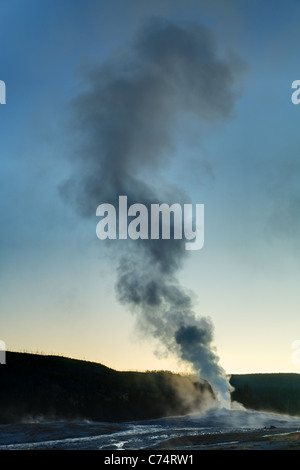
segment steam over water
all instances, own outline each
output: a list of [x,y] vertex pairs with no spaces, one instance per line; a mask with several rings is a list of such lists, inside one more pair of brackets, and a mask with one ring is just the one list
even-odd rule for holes
[[[78,96],[72,105],[73,115],[74,154],[72,158],[73,175],[61,186],[61,194],[74,204],[79,214],[84,217],[95,217],[97,207],[104,203],[116,207],[119,196],[128,196],[128,206],[138,203],[149,209],[151,204],[176,203],[184,204],[188,202],[185,189],[175,188],[172,181],[159,181],[159,173],[176,155],[176,128],[186,135],[189,129],[189,122],[197,124],[199,131],[216,122],[226,120],[231,116],[238,97],[236,89],[241,77],[243,68],[239,60],[219,56],[214,36],[208,29],[199,24],[189,25],[173,24],[168,21],[156,19],[144,25],[139,31],[123,58],[118,57],[96,67],[87,74],[87,91]],[[126,247],[118,241],[110,240],[111,253],[116,261],[116,294],[119,301],[136,314],[138,328],[148,337],[155,338],[165,353],[170,354],[193,367],[196,372],[210,383],[225,407],[229,405],[230,385],[213,347],[213,325],[208,317],[199,318],[194,309],[192,295],[178,282],[178,272],[182,267],[186,258],[185,239],[165,239],[138,239],[133,242],[126,240]]]
[[79,450],[136,450],[158,448],[165,449],[175,448],[180,449],[186,449],[189,442],[189,448],[200,449],[204,442],[217,442],[221,446],[234,437],[235,440],[247,435],[252,435],[255,431],[263,436],[269,433],[278,434],[300,430],[300,418],[281,415],[273,413],[266,413],[242,409],[222,409],[212,409],[203,413],[190,415],[182,417],[174,417],[142,422],[134,422],[118,424],[102,423],[67,422],[45,423],[34,423],[0,426],[0,449],[56,449]]

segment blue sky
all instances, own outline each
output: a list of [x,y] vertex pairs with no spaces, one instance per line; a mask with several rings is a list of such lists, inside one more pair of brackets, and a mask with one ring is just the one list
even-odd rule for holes
[[240,82],[240,94],[230,118],[198,130],[194,122],[174,139],[174,159],[172,165],[161,170],[164,180],[183,188],[195,202],[205,203],[205,245],[202,251],[190,253],[179,276],[183,284],[197,295],[196,313],[210,316],[215,326],[215,344],[223,366],[229,373],[246,372],[299,371],[299,365],[292,362],[292,342],[300,338],[299,293],[299,236],[300,190],[299,135],[300,107],[291,104],[291,82],[300,78],[299,61],[299,1],[220,1],[78,1],[1,0],[0,5],[0,77],[7,85],[7,104],[0,107],[0,162],[1,257],[0,336],[9,349],[61,354],[100,362],[117,369],[134,369],[181,368],[173,357],[158,359],[154,353],[156,346],[152,339],[139,337],[135,328],[135,317],[115,299],[115,273],[109,255],[96,237],[96,219],[83,219],[60,197],[58,188],[71,173],[74,163],[74,137],[70,128],[70,101],[84,89],[87,71],[107,60],[117,61],[127,50],[135,32],[150,15],[161,16],[175,22],[190,21],[206,25],[214,33],[220,54],[237,56],[246,67]]

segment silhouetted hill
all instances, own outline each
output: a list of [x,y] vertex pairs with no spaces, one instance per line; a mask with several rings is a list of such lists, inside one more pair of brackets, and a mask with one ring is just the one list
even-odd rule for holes
[[[0,424],[33,420],[42,420],[85,419],[93,421],[115,422],[158,418],[163,416],[182,415],[204,409],[215,401],[209,384],[195,381],[190,377],[165,371],[143,372],[122,372],[111,369],[101,364],[62,357],[23,353],[6,352],[6,365],[0,365]],[[300,374],[280,374],[255,374],[233,375],[230,380],[235,389],[231,398],[241,403],[247,408],[263,411],[271,411],[300,416]]]
[[300,416],[300,374],[292,373],[275,373],[261,374],[255,374],[233,375],[230,380],[235,390],[231,395],[232,399],[242,403],[245,407],[260,411],[274,411],[280,413]]
[[185,414],[205,407],[208,401],[213,401],[213,395],[209,384],[192,381],[192,378],[164,371],[154,372],[120,372],[96,363],[55,356],[49,356],[24,353],[6,352],[6,364],[0,366],[0,423],[20,422],[26,420],[35,420],[84,419],[96,421],[117,421],[151,419],[165,416]]

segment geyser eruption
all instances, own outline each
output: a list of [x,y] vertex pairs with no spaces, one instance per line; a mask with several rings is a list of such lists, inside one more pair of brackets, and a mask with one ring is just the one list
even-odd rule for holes
[[213,336],[213,326],[211,320],[206,317],[197,318],[193,310],[192,294],[185,291],[175,278],[175,274],[178,267],[176,263],[181,256],[174,247],[169,256],[173,255],[177,259],[173,262],[165,263],[164,259],[155,259],[151,253],[138,253],[129,259],[124,257],[120,263],[118,273],[117,292],[119,300],[123,303],[131,306],[132,311],[137,311],[138,326],[148,335],[158,339],[167,351],[173,354],[182,361],[191,364],[197,375],[210,383],[220,402],[221,406],[228,408],[230,404],[230,393],[231,387],[224,371],[219,364],[219,359],[212,346]]
[[[102,203],[116,204],[119,195],[128,196],[128,204],[141,203],[148,207],[153,203],[174,202],[187,202],[180,190],[169,187],[157,190],[151,183],[151,178],[158,178],[157,171],[172,158],[172,147],[175,143],[174,129],[179,125],[184,126],[187,118],[199,123],[208,123],[220,118],[226,119],[230,114],[237,98],[233,88],[236,80],[241,71],[240,63],[218,58],[213,37],[207,29],[198,25],[179,26],[162,20],[153,20],[141,29],[127,55],[90,70],[87,79],[88,89],[74,100],[74,124],[80,138],[80,146],[76,149],[75,172],[61,188],[63,196],[73,200],[82,216],[94,217],[97,206]],[[184,240],[140,240],[122,242],[114,240],[110,241],[118,263],[116,289],[119,301],[129,306],[137,315],[137,324],[146,334],[155,337],[166,351],[176,355],[181,361],[188,362],[202,378],[208,380],[225,407],[228,403],[230,386],[212,346],[213,332],[211,321],[206,318],[198,319],[193,309],[192,296],[179,283],[176,276],[186,256]]]
[[196,371],[209,382],[216,393],[222,407],[226,408],[230,408],[230,391],[231,387],[225,374],[225,372],[219,364],[219,360],[214,351],[211,345],[213,338],[213,328],[209,318],[202,318],[194,325],[181,326],[177,331],[175,335],[176,342],[180,345],[181,354],[182,358],[193,364]]

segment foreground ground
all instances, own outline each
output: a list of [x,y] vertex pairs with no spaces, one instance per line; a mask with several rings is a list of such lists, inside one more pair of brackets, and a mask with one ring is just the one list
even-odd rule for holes
[[294,431],[288,432],[284,430],[281,431],[277,429],[267,430],[243,432],[232,432],[219,434],[205,435],[206,436],[198,435],[185,436],[166,441],[158,447],[161,449],[168,450],[178,449],[185,450],[272,450],[300,450],[300,431]]

